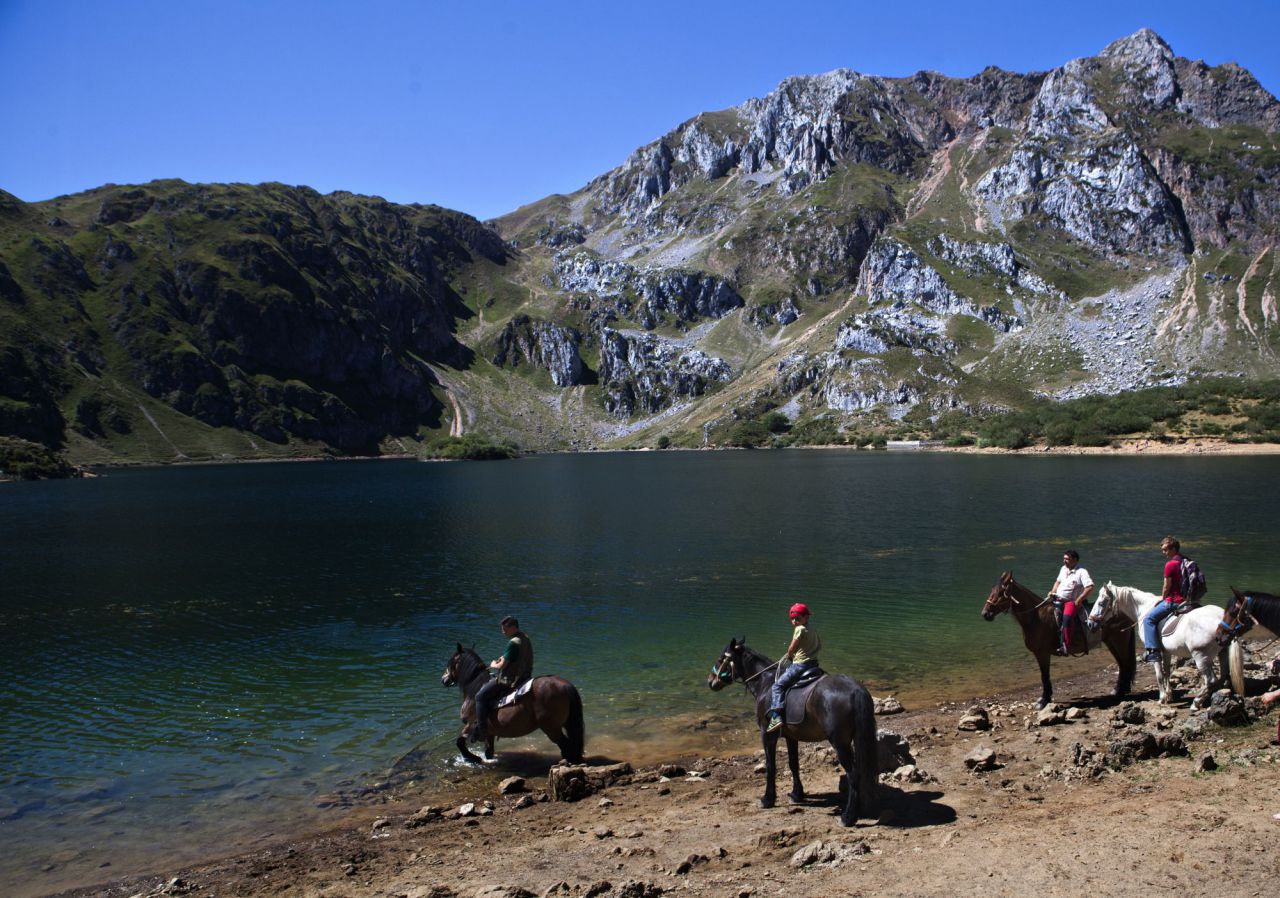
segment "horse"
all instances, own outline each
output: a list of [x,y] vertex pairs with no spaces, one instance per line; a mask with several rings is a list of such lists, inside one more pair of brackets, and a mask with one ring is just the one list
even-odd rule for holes
[[[1161,637],[1161,659],[1152,663],[1158,686],[1160,701],[1166,705],[1172,702],[1173,694],[1170,682],[1170,656],[1191,657],[1204,680],[1203,689],[1193,700],[1194,708],[1203,705],[1226,677],[1227,663],[1225,648],[1215,653],[1219,656],[1219,676],[1214,675],[1213,661],[1216,632],[1224,610],[1218,606],[1203,605],[1178,615],[1174,632]],[[1090,624],[1106,624],[1122,619],[1126,628],[1136,629],[1143,617],[1162,597],[1136,588],[1117,586],[1109,582],[1103,586],[1089,617]],[[1167,617],[1161,624],[1162,631],[1170,623]]]
[[[1008,610],[1021,628],[1026,648],[1035,656],[1041,674],[1042,694],[1038,704],[1042,708],[1050,703],[1053,691],[1050,676],[1050,661],[1059,644],[1059,631],[1052,604],[1046,599],[1042,599],[1014,579],[1011,571],[1004,571],[993,587],[982,609],[982,618],[992,622],[998,614]],[[1131,629],[1117,624],[1086,632],[1086,647],[1093,648],[1103,642],[1118,664],[1119,670],[1114,696],[1119,699],[1129,693],[1136,668],[1135,651],[1135,636]]]
[[[498,708],[495,723],[490,727],[483,758],[493,760],[495,737],[513,738],[526,735],[539,728],[559,748],[563,758],[572,763],[582,763],[585,733],[582,703],[578,690],[569,682],[557,676],[539,676],[532,679],[529,690],[509,705]],[[480,688],[489,681],[487,665],[474,650],[458,644],[446,667],[441,679],[444,687],[459,686],[464,696],[459,717],[465,722],[456,744],[463,757],[473,763],[483,763],[467,746],[467,739],[477,722],[475,718],[475,697]]]
[[789,797],[793,803],[804,801],[805,795],[799,772],[798,742],[829,741],[845,774],[846,800],[840,819],[843,826],[854,826],[860,817],[878,816],[878,762],[877,729],[872,698],[863,685],[847,675],[826,675],[814,686],[807,699],[803,723],[796,725],[786,724],[771,733],[765,731],[776,667],[775,662],[748,647],[745,641],[731,639],[709,674],[707,685],[715,692],[735,681],[743,682],[755,700],[757,721],[761,728],[765,756],[766,790],[759,803],[765,809],[775,806],[776,749],[779,736],[785,737],[793,786]]
[[1232,639],[1242,637],[1256,627],[1264,638],[1280,639],[1280,597],[1267,593],[1249,590],[1241,591],[1232,587],[1233,597],[1226,606],[1217,630],[1217,640],[1220,646],[1227,646]]

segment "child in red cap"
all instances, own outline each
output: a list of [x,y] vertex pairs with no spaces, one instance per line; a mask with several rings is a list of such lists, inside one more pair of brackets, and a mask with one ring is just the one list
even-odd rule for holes
[[806,672],[818,666],[818,653],[821,648],[821,641],[816,632],[809,628],[810,610],[804,603],[796,603],[790,607],[790,618],[794,627],[792,639],[783,660],[790,659],[792,663],[777,676],[772,687],[772,699],[766,732],[773,732],[782,726],[782,713],[785,691]]

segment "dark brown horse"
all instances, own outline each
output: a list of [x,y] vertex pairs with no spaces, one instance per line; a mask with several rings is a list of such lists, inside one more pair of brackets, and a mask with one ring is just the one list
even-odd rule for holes
[[1280,597],[1254,590],[1241,591],[1231,586],[1233,597],[1227,605],[1217,631],[1217,642],[1225,647],[1233,638],[1242,638],[1256,627],[1261,633],[1258,638],[1280,639]]
[[[577,689],[568,681],[556,676],[534,677],[528,692],[511,704],[496,710],[496,721],[491,724],[485,747],[485,759],[493,759],[495,737],[513,738],[527,735],[539,728],[560,749],[563,759],[578,764],[583,760],[585,733],[582,703]],[[463,757],[474,763],[483,763],[467,746],[467,741],[475,722],[475,695],[489,680],[487,667],[475,650],[458,645],[442,676],[442,684],[447,687],[458,685],[464,696],[460,712],[464,725],[456,744]]]
[[779,737],[785,738],[793,784],[790,800],[798,802],[805,798],[799,770],[798,742],[829,741],[845,774],[847,793],[841,816],[842,826],[854,826],[859,817],[875,818],[878,814],[878,765],[877,728],[872,697],[861,683],[845,675],[827,675],[815,685],[807,700],[803,722],[795,726],[786,724],[770,733],[765,730],[776,666],[773,661],[746,646],[742,641],[731,639],[711,671],[707,685],[716,692],[735,680],[744,683],[754,699],[765,752],[766,790],[760,801],[761,808],[772,808],[775,803],[776,750]]
[[[1000,612],[1009,611],[1021,628],[1026,646],[1038,662],[1042,683],[1042,695],[1038,705],[1043,708],[1052,699],[1052,686],[1050,678],[1050,661],[1059,643],[1059,632],[1052,604],[1018,583],[1010,571],[1001,574],[983,606],[982,617],[991,622]],[[1120,698],[1130,691],[1136,667],[1135,649],[1136,639],[1132,624],[1113,616],[1099,631],[1087,633],[1088,647],[1093,648],[1100,642],[1105,644],[1117,662],[1119,670],[1114,696]]]

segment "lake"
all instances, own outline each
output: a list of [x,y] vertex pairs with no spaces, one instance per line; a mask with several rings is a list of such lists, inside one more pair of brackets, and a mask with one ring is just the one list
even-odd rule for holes
[[[553,455],[502,463],[333,462],[113,470],[95,480],[0,485],[0,683],[0,884],[9,896],[38,894],[231,851],[336,822],[347,813],[324,796],[358,796],[412,755],[420,777],[455,776],[458,692],[440,687],[441,670],[456,642],[473,643],[486,659],[502,650],[498,619],[514,613],[535,643],[537,672],[566,675],[584,692],[589,752],[623,757],[695,750],[716,738],[751,740],[744,695],[710,693],[705,674],[731,634],[776,657],[787,646],[789,604],[805,600],[824,642],[823,663],[913,705],[1039,681],[1012,620],[982,621],[978,610],[1001,569],[1043,592],[1051,586],[1064,548],[1076,547],[1095,579],[1158,589],[1161,536],[1176,534],[1207,573],[1212,601],[1231,584],[1280,591],[1280,563],[1272,530],[1280,485],[1280,457],[1039,457],[793,450]],[[1058,664],[1059,676],[1107,657]],[[550,753],[551,744],[530,739],[526,749]]]

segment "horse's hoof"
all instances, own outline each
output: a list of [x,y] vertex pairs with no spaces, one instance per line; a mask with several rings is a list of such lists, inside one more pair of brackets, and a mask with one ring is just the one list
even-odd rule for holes
[[762,798],[759,802],[759,806],[763,809],[769,809],[775,807],[775,800],[771,798]]
[[791,803],[801,803],[805,801],[805,794],[802,792],[797,792],[793,791],[793,792],[788,793],[788,798]]

